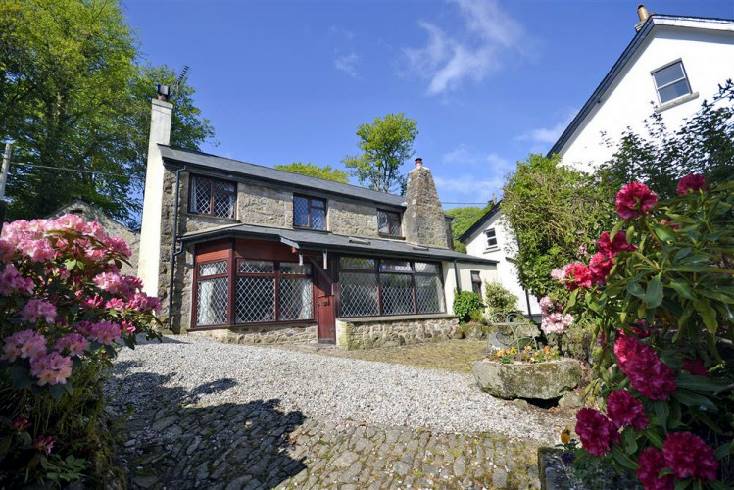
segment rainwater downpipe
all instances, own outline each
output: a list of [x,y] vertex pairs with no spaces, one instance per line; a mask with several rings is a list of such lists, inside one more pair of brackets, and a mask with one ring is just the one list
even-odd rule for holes
[[459,293],[462,291],[461,287],[460,276],[457,263],[457,260],[454,260],[453,263],[455,275],[456,285],[456,289]]
[[173,311],[175,267],[176,257],[180,255],[185,251],[182,245],[177,251],[178,235],[178,223],[179,199],[180,173],[187,169],[184,167],[176,170],[174,187],[173,214],[173,227],[170,262],[169,268],[170,272],[169,293],[169,327],[173,332]]

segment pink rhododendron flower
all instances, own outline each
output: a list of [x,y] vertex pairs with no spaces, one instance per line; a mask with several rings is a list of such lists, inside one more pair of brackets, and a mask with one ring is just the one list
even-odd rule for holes
[[34,286],[33,280],[22,275],[13,264],[8,264],[0,273],[0,294],[7,295],[17,292],[28,294],[32,293]]
[[9,262],[12,258],[15,252],[15,247],[8,241],[0,238],[0,262]]
[[559,303],[553,301],[550,297],[546,296],[541,299],[539,303],[542,315],[541,328],[546,334],[555,333],[562,333],[573,321],[573,316],[563,313],[563,306]]
[[629,425],[638,430],[642,430],[649,424],[649,420],[646,415],[643,404],[629,393],[623,390],[615,390],[607,397],[607,413],[610,419],[619,427],[623,427]]
[[60,355],[58,352],[52,352],[48,354],[41,355],[31,359],[30,366],[32,375],[38,378],[37,384],[41,386],[46,385],[65,384],[69,376],[71,376],[73,364],[71,358]]
[[135,333],[137,329],[135,325],[133,323],[126,320],[121,320],[121,325],[122,331],[126,333],[127,334],[133,334]]
[[52,452],[54,445],[55,441],[54,437],[50,436],[38,436],[33,442],[32,447],[36,450],[44,454],[48,455]]
[[41,319],[45,320],[48,323],[53,323],[57,317],[57,311],[54,305],[44,300],[30,299],[24,307],[21,313],[23,320],[30,322],[35,322]]
[[675,432],[668,434],[663,444],[662,452],[666,466],[670,467],[675,478],[682,479],[693,477],[709,480],[715,480],[718,467],[718,463],[715,458],[713,449],[709,446],[698,436],[690,432]]
[[677,185],[676,189],[677,195],[683,195],[693,192],[706,189],[706,183],[704,175],[691,173],[687,175],[680,179]]
[[610,272],[614,264],[612,255],[603,252],[597,252],[591,259],[588,268],[591,274],[591,283],[598,285],[603,285],[606,283],[606,279]]
[[100,295],[95,294],[95,295],[87,297],[81,300],[80,304],[82,308],[89,309],[96,309],[101,308],[104,304],[104,300]]
[[698,358],[694,359],[685,359],[683,363],[683,369],[687,371],[691,374],[703,376],[708,376],[709,374],[708,370],[705,365],[702,359]]
[[125,308],[125,301],[119,298],[113,298],[109,300],[105,303],[105,308],[110,309],[121,311]]
[[89,326],[89,337],[93,340],[105,345],[111,345],[121,339],[121,326],[117,323],[109,321],[100,321]]
[[46,337],[31,329],[27,329],[15,333],[5,338],[4,352],[2,358],[11,362],[19,358],[32,359],[46,353]]
[[621,252],[633,251],[636,250],[636,246],[627,242],[626,237],[626,233],[622,231],[618,231],[612,240],[608,231],[605,231],[601,234],[597,244],[599,251],[604,252],[609,255],[615,255]]
[[616,195],[615,204],[617,214],[624,220],[632,219],[648,213],[654,207],[658,200],[658,196],[644,184],[637,182],[632,182],[623,186]]
[[592,284],[592,276],[588,267],[584,264],[579,262],[574,262],[566,265],[563,270],[564,272],[564,281],[567,289],[572,290],[579,288],[590,288]]
[[613,349],[621,370],[628,378],[632,387],[645,396],[653,400],[666,400],[676,388],[676,383],[673,371],[662,362],[653,348],[643,344],[633,337],[626,335],[620,335],[615,342]]
[[130,309],[140,312],[148,312],[155,311],[159,310],[160,306],[160,300],[157,298],[148,296],[143,293],[135,293],[132,298],[128,302],[126,306]]
[[117,272],[102,272],[94,277],[93,281],[99,288],[114,294],[118,294],[126,298],[132,297],[133,294],[138,290],[142,288],[142,281],[138,278],[134,276],[120,274]]
[[70,354],[76,356],[81,356],[89,346],[89,344],[85,337],[78,333],[70,333],[60,338],[56,343],[54,347],[57,350],[61,352],[66,351]]
[[563,269],[553,269],[550,274],[553,279],[557,281],[562,282],[564,278],[565,275]]
[[665,464],[662,451],[654,447],[648,447],[641,452],[638,461],[637,477],[643,485],[645,490],[673,490],[674,483],[672,475],[659,476]]
[[619,434],[615,425],[609,418],[597,410],[590,408],[583,408],[576,413],[576,423],[575,430],[578,435],[584,449],[591,454],[595,456],[603,456],[611,450],[611,446],[619,440]]

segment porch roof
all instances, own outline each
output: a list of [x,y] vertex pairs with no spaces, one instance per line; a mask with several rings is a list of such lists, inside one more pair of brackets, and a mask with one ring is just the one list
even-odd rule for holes
[[184,234],[180,240],[187,244],[199,243],[225,237],[247,237],[274,240],[297,249],[308,250],[322,250],[363,254],[435,260],[494,265],[497,261],[472,256],[448,249],[421,246],[403,241],[386,239],[348,236],[313,230],[289,229],[246,224],[232,224]]

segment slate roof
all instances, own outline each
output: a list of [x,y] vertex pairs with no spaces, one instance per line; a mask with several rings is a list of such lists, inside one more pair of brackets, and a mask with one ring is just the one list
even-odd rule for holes
[[402,241],[360,237],[353,237],[324,232],[310,230],[288,229],[246,224],[233,224],[184,234],[180,239],[185,243],[193,243],[207,241],[215,238],[236,236],[277,240],[287,245],[306,250],[324,250],[385,256],[466,262],[489,265],[497,264],[497,261],[470,256],[453,250],[420,246]]
[[184,164],[188,167],[201,169],[248,177],[259,180],[275,182],[288,185],[306,190],[314,190],[371,201],[375,203],[401,207],[405,207],[405,200],[402,196],[376,191],[363,187],[326,180],[300,174],[276,170],[272,168],[194,151],[178,149],[168,146],[158,144],[163,158],[167,163]]
[[657,24],[661,25],[688,28],[703,28],[733,30],[730,26],[734,25],[734,20],[713,18],[652,14],[639,29],[633,38],[578,113],[565,129],[558,140],[546,155],[550,156],[553,154],[562,152],[566,143],[574,134],[577,128],[581,125],[597,104],[601,103],[606,93],[612,86],[616,78],[625,68],[628,63],[634,56]]

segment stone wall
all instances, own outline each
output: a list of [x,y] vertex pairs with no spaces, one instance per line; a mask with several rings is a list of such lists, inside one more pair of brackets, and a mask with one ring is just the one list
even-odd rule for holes
[[458,335],[458,318],[446,315],[426,316],[385,317],[366,319],[336,319],[336,343],[338,347],[347,350],[355,350],[386,346],[393,346],[451,339]]
[[347,202],[335,200],[328,201],[328,227],[330,231],[337,234],[355,236],[378,237],[377,216],[377,210],[375,206]]
[[446,218],[430,171],[424,167],[419,167],[409,173],[406,194],[407,207],[403,219],[403,227],[406,240],[409,242],[431,247],[448,248],[448,232]]
[[291,228],[293,224],[292,192],[277,189],[270,187],[249,183],[238,182],[237,187],[237,204],[236,217],[238,221],[244,223],[278,227]]
[[317,325],[309,325],[307,326],[259,326],[237,327],[208,330],[202,330],[189,332],[190,335],[204,336],[209,337],[221,342],[239,344],[262,344],[266,345],[281,344],[312,343],[317,343]]

